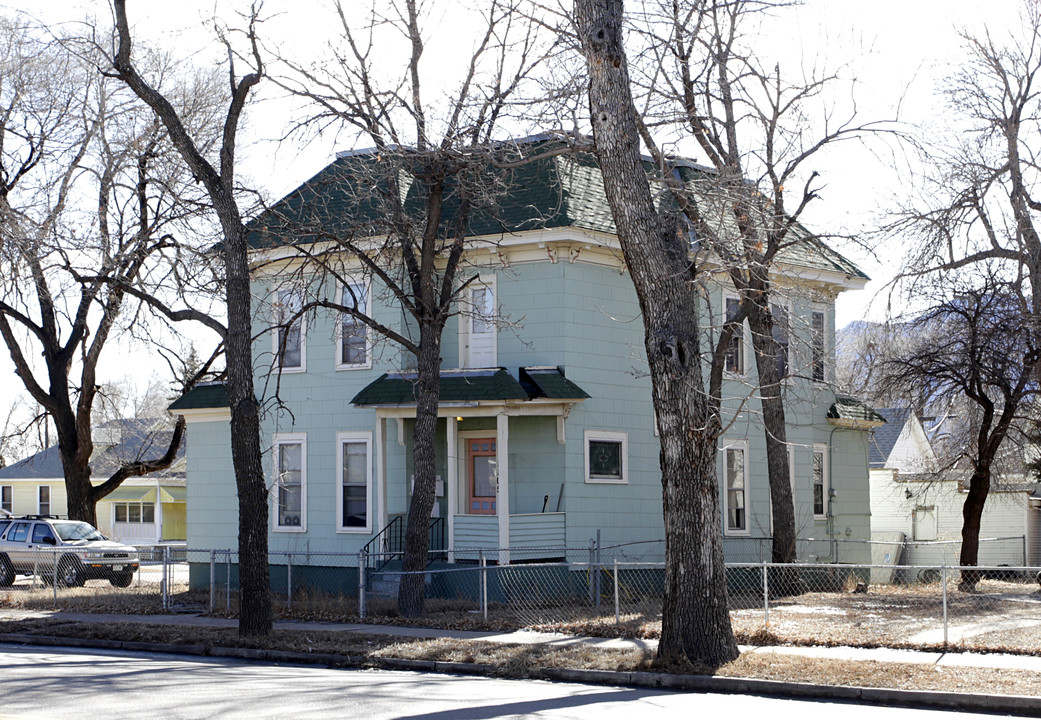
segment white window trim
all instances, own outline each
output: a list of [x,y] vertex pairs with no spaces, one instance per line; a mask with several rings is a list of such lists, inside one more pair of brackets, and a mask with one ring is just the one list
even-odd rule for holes
[[[38,485],[36,495],[37,515],[51,515],[53,508],[53,499],[50,485]],[[47,491],[48,497],[47,506],[48,504],[48,509],[46,513],[43,512],[42,505],[42,492],[45,488]]]
[[[628,475],[629,466],[628,453],[628,436],[627,432],[599,430],[592,430],[586,429],[584,433],[583,453],[585,476],[585,483],[590,484],[628,484],[629,480]],[[597,476],[591,476],[589,454],[591,441],[621,442],[621,478]]]
[[823,503],[823,514],[814,513],[814,520],[825,520],[828,516],[828,509],[830,490],[829,448],[827,444],[814,444],[811,457],[810,470],[811,492],[811,509],[813,509],[813,497],[812,492],[814,483],[813,470],[814,454],[821,453],[823,457],[822,467],[823,475],[823,491],[822,495]]
[[[336,498],[336,517],[337,533],[350,534],[368,534],[372,532],[374,507],[373,498],[372,443],[372,432],[339,432],[336,436],[337,467]],[[343,513],[343,444],[348,442],[353,443],[363,442],[366,447],[366,525],[362,527],[346,527],[342,525]]]
[[[831,359],[829,337],[829,314],[827,306],[815,304],[810,308],[809,374],[810,381],[816,385],[820,386],[827,385],[829,381],[829,371],[832,365]],[[814,351],[813,340],[813,314],[820,313],[823,317],[823,377],[820,381],[813,378],[813,355]]]
[[[742,342],[741,349],[741,362],[742,370],[738,372],[726,370],[725,375],[732,378],[747,378],[749,371],[749,360],[750,330],[748,329],[747,320],[743,320],[741,324],[740,333],[740,337]],[[736,300],[740,303],[740,298],[733,295],[725,295],[723,299],[722,318],[722,323],[727,322],[727,302],[730,300]]]
[[[492,293],[494,316],[491,320],[493,324],[498,321],[500,304],[497,283],[497,276],[493,274],[486,275],[482,274],[466,288],[466,296],[459,316],[459,366],[465,368],[473,367],[469,364],[470,356],[470,339],[473,316],[472,294],[474,290],[483,287],[490,289]],[[492,333],[492,352],[494,356],[494,363],[498,363],[498,331]]]
[[[0,508],[13,513],[14,487],[11,485],[0,486]],[[4,508],[2,504],[3,492],[6,489],[9,499],[9,503],[10,507]]]
[[[723,440],[720,454],[721,470],[720,476],[722,488],[722,518],[724,535],[742,537],[751,535],[751,500],[750,485],[749,444],[747,438],[738,440]],[[744,454],[743,471],[744,475],[743,482],[745,525],[744,529],[733,529],[729,527],[729,491],[727,473],[726,455],[728,450],[739,450]]]
[[[340,312],[337,317],[335,326],[334,359],[335,370],[359,370],[372,369],[372,328],[365,324],[365,347],[366,361],[362,363],[342,363],[342,349],[341,345],[342,337],[343,319],[347,314]],[[365,280],[354,281],[350,278],[346,278],[349,285],[359,285],[364,287],[366,313],[371,313],[372,305],[372,299],[371,284]],[[346,286],[342,283],[337,283],[337,296],[342,303],[343,293]]]
[[272,353],[274,360],[274,366],[280,374],[293,374],[306,372],[307,360],[307,329],[306,316],[302,314],[298,320],[300,324],[300,366],[284,367],[281,360],[279,342],[279,330],[281,326],[278,316],[279,293],[289,290],[299,295],[302,307],[304,299],[304,292],[302,286],[293,284],[294,285],[284,285],[273,288],[273,299],[271,317]]
[[[270,492],[272,503],[272,532],[303,533],[307,531],[307,438],[306,433],[278,433],[273,436],[271,463],[272,461],[273,479]],[[279,446],[297,444],[301,445],[301,524],[297,526],[283,526],[279,524],[278,503],[278,486]]]

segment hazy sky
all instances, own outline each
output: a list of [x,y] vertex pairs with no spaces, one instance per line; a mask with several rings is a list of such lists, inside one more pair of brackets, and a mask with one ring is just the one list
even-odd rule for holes
[[[961,59],[959,29],[979,35],[986,26],[997,39],[1005,36],[1018,22],[1022,2],[1007,0],[879,0],[860,2],[845,0],[808,0],[802,6],[781,11],[763,27],[759,39],[762,57],[775,57],[785,71],[818,65],[840,69],[844,77],[856,77],[855,100],[860,121],[901,119],[906,129],[943,127],[944,104],[936,91]],[[815,232],[860,235],[878,224],[882,214],[902,191],[902,173],[892,165],[900,156],[875,151],[856,143],[846,143],[820,157],[818,166],[825,188],[804,219]],[[242,169],[275,197],[298,185],[331,160],[337,150],[349,149],[329,143],[313,143],[308,148],[280,147],[274,140],[283,122],[274,103],[255,109],[251,117],[254,145],[244,149],[249,156]],[[180,0],[175,3],[129,1],[129,11],[142,40],[159,43],[176,53],[193,52],[203,56],[213,52],[212,36],[202,18],[247,4],[211,0]],[[287,54],[297,48],[314,49],[323,17],[318,0],[267,0],[263,10],[273,16],[262,31],[280,39]],[[868,315],[881,318],[881,308],[868,305],[876,291],[892,276],[901,259],[898,247],[881,250],[882,261],[855,244],[839,247],[874,279],[865,291],[844,293],[837,304],[837,326]],[[101,2],[6,2],[7,9],[27,11],[51,23],[81,19],[87,12],[105,12]],[[436,53],[437,42],[456,43],[458,34],[452,17],[442,17],[427,52]],[[130,372],[125,365],[109,364],[101,377],[119,377]],[[9,403],[12,380],[0,383],[0,409]],[[11,378],[5,351],[0,362],[0,377]],[[838,99],[848,107],[849,97]]]

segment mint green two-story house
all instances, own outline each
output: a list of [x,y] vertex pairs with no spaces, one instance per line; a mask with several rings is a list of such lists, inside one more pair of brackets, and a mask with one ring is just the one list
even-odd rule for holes
[[[464,277],[477,277],[444,334],[437,453],[439,479],[431,535],[445,562],[472,562],[482,550],[490,561],[504,563],[561,558],[586,549],[597,535],[602,546],[629,546],[629,555],[646,558],[664,553],[659,455],[639,307],[620,252],[597,166],[586,156],[556,155],[511,171],[498,214],[471,222]],[[265,407],[264,438],[270,472],[270,549],[321,564],[350,566],[355,560],[323,554],[380,550],[409,507],[415,379],[400,350],[350,318],[323,311],[306,315],[290,327],[277,329],[281,317],[315,293],[358,296],[382,324],[409,332],[400,307],[360,269],[351,277],[349,257],[339,278],[303,278],[294,270],[295,254],[257,229],[254,262],[256,382]],[[834,301],[839,293],[864,287],[866,275],[824,243],[812,238],[784,256],[775,269],[789,427],[787,431],[802,560],[867,562],[867,546],[843,541],[870,538],[867,430],[881,419],[856,402],[833,393]],[[718,459],[720,519],[728,561],[769,559],[770,511],[763,437],[748,333],[734,340],[727,362],[727,419]],[[237,507],[229,447],[229,416],[220,386],[205,386],[185,395],[171,407],[188,419],[188,546],[194,549],[235,548]],[[281,202],[286,208],[307,201],[353,213],[348,194],[338,192],[337,176],[349,174],[357,153],[342,156]],[[703,319],[708,333],[732,305],[724,282],[706,284]]]

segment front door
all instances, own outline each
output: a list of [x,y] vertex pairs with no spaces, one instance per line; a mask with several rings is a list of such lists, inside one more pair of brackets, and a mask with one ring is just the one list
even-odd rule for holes
[[496,451],[496,442],[494,438],[473,438],[467,440],[468,496],[468,514],[496,514],[496,486],[497,482]]

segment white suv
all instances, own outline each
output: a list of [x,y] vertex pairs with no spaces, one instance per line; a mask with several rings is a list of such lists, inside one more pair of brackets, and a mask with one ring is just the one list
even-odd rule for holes
[[41,516],[26,516],[20,518],[0,519],[0,587],[12,585],[17,574],[38,576],[45,580],[55,579],[59,584],[69,587],[81,586],[87,579],[107,579],[115,587],[129,587],[139,566],[139,556],[136,548],[108,540],[88,523]]

